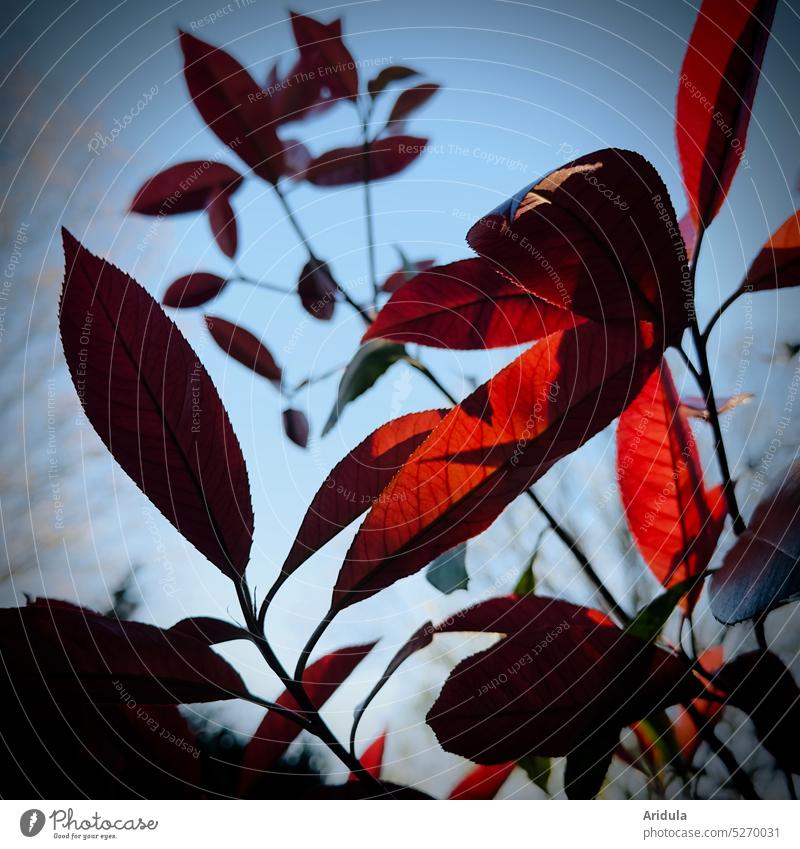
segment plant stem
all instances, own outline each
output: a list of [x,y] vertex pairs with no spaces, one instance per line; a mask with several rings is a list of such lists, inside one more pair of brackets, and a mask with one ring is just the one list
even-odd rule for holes
[[705,341],[699,330],[696,321],[692,321],[692,330],[700,363],[699,376],[700,386],[705,398],[706,406],[714,435],[716,453],[723,481],[723,491],[725,495],[728,507],[728,511],[732,518],[734,533],[738,536],[746,529],[746,525],[739,511],[735,490],[727,458],[711,376]]
[[703,340],[707,340],[714,326],[728,308],[742,295],[749,291],[748,288],[740,287],[727,297],[715,312],[711,318],[702,334]]
[[[280,187],[276,183],[273,188],[287,216],[299,239],[306,249],[310,260],[317,264],[323,264],[314,253],[309,239],[300,224]],[[357,311],[367,325],[371,324],[372,320],[368,308],[357,303],[331,276],[337,290],[352,309]]]
[[288,675],[263,634],[259,628],[258,619],[252,603],[246,580],[244,577],[236,584],[237,594],[248,631],[267,664],[280,679],[303,711],[308,713],[308,727],[357,778],[384,793],[386,788],[364,768],[359,759],[355,757],[341,744],[322,719],[316,707],[311,701],[299,677],[294,679]]
[[620,606],[594,569],[588,558],[582,550],[573,536],[559,524],[535,493],[531,487],[525,491],[530,498],[548,522],[551,528],[573,555],[584,573],[589,579],[603,598],[612,613],[626,626],[632,619]]
[[260,281],[246,276],[240,273],[233,277],[227,282],[244,282],[257,288],[282,294],[283,295],[291,295],[292,292],[277,285],[269,283],[265,281]]
[[367,129],[367,120],[366,115],[362,122],[363,151],[362,155],[363,185],[365,212],[369,276],[376,301],[379,293],[376,268],[374,223],[372,205],[370,177],[370,167],[369,156],[370,144]]
[[[692,316],[691,329],[699,361],[699,368],[696,375],[705,399],[707,410],[714,434],[716,453],[723,481],[723,491],[727,501],[728,511],[732,518],[734,532],[738,537],[746,527],[739,510],[724,444],[707,352],[707,337],[699,330],[696,314]],[[696,276],[699,257],[706,228],[700,227],[690,269],[690,280],[693,293],[696,288]],[[720,308],[719,315],[733,299],[729,298]]]
[[407,359],[409,365],[427,378],[428,380],[451,404],[455,406],[459,403],[452,394],[448,391],[428,368],[421,362],[415,358],[411,357]]

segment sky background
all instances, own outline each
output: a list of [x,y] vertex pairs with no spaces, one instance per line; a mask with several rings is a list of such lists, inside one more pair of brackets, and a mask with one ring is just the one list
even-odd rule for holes
[[[32,562],[2,589],[1,603],[12,604],[25,592],[47,592],[102,607],[119,577],[135,566],[141,618],[167,625],[187,614],[236,615],[231,586],[152,509],[76,415],[77,400],[66,377],[55,327],[61,256],[58,228],[66,225],[87,247],[134,275],[157,298],[174,278],[197,269],[226,274],[232,266],[214,245],[203,215],[167,219],[153,231],[153,220],[126,213],[141,182],[172,163],[217,156],[240,171],[244,167],[206,128],[187,95],[176,34],[179,27],[230,51],[262,82],[275,60],[285,73],[295,59],[286,7],[274,2],[42,2],[4,3],[0,63],[4,105],[0,139],[3,257],[11,256],[21,224],[28,228],[7,315],[19,328],[32,327],[32,316],[50,317],[45,340],[25,350],[25,369],[45,362],[47,385],[64,425],[58,437],[65,468],[65,529],[54,528],[52,511],[27,533],[56,539],[45,561],[33,546]],[[408,64],[443,88],[408,124],[407,132],[430,139],[431,149],[400,176],[373,186],[379,277],[398,267],[397,244],[411,257],[451,261],[470,255],[463,237],[471,223],[535,178],[579,155],[610,145],[637,150],[662,174],[679,216],[686,211],[674,141],[674,104],[685,45],[696,16],[695,2],[436,2],[381,0],[329,6],[299,5],[297,10],[325,20],[343,16],[346,43],[368,79],[385,64]],[[251,580],[263,593],[286,555],[308,502],[332,466],[370,431],[391,417],[442,404],[435,390],[404,365],[396,366],[368,393],[346,409],[337,427],[323,439],[318,436],[335,399],[336,379],[322,382],[294,401],[312,420],[312,440],[305,452],[282,438],[281,399],[273,386],[221,354],[204,329],[201,309],[172,315],[197,351],[222,394],[247,459],[256,520]],[[701,320],[734,288],[765,238],[797,207],[800,25],[796,3],[780,2],[764,66],[746,151],[728,202],[709,232],[700,265],[698,303]],[[375,656],[357,671],[353,687],[330,704],[333,724],[344,729],[355,698],[416,626],[485,595],[508,592],[532,550],[542,523],[526,503],[517,503],[468,552],[472,591],[443,598],[419,575],[348,611],[331,629],[326,647],[383,637]],[[796,295],[761,295],[732,309],[711,342],[718,397],[749,390],[758,397],[729,419],[729,446],[745,514],[755,505],[749,475],[767,450],[797,364],[784,358],[782,344],[800,342]],[[615,591],[632,604],[655,594],[655,583],[625,546],[614,482],[613,434],[609,431],[557,466],[537,487],[555,514],[578,534]],[[329,324],[308,319],[297,300],[239,285],[231,287],[207,309],[258,334],[283,366],[288,385],[348,361],[363,330],[359,319],[341,303]],[[391,768],[398,777],[417,774],[425,757],[432,790],[454,783],[459,761],[427,749],[434,744],[421,718],[453,660],[478,646],[455,637],[404,668],[364,723],[365,739],[389,724]],[[357,300],[367,297],[362,191],[298,186],[289,197],[318,254],[330,262],[340,282]],[[293,289],[305,255],[268,185],[252,177],[233,199],[239,222],[239,266],[245,274]],[[270,633],[277,650],[290,663],[326,606],[329,590],[353,533],[345,533],[312,559],[277,603]],[[453,354],[423,350],[421,356],[454,395],[462,395],[520,352],[513,350]],[[9,459],[23,457],[30,494],[46,456],[41,431],[47,408],[39,383],[29,391],[5,449]],[[342,104],[319,118],[289,128],[315,153],[359,140],[356,111]],[[545,591],[586,602],[590,590],[556,540],[547,539],[537,566]],[[245,648],[226,648],[257,691],[274,696],[276,683]],[[258,721],[259,711],[223,709],[219,716],[247,731]],[[775,471],[796,449],[798,428],[795,421],[782,438]],[[92,151],[91,139],[112,134],[116,120],[126,125],[112,142]],[[387,95],[376,115],[385,117],[394,97]],[[716,630],[707,615],[702,623],[710,640]]]

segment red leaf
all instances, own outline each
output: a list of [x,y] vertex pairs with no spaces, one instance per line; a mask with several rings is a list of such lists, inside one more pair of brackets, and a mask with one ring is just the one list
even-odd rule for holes
[[281,369],[276,363],[272,355],[260,341],[248,331],[226,320],[211,316],[205,316],[205,322],[213,338],[222,349],[230,356],[256,373],[279,385],[282,377]]
[[760,291],[779,289],[800,285],[800,212],[794,212],[766,243],[748,271],[743,287],[747,290]]
[[375,140],[371,143],[366,154],[362,145],[333,149],[313,159],[303,176],[312,184],[323,187],[351,185],[364,182],[364,156],[368,156],[369,176],[370,181],[389,177],[405,169],[423,152],[427,143],[427,139],[403,135],[398,135]]
[[0,676],[0,691],[11,687],[20,701],[34,703],[46,697],[58,703],[92,702],[99,704],[120,705],[133,700],[141,704],[171,704],[201,702],[240,697],[248,692],[237,672],[210,648],[207,641],[196,638],[182,630],[166,630],[142,623],[117,620],[86,609],[42,599],[23,608],[0,609],[0,650],[3,660]]
[[498,643],[467,658],[454,668],[426,719],[444,749],[482,764],[499,764],[529,755],[564,756],[601,732],[611,736],[635,720],[696,693],[700,686],[691,678],[690,667],[679,658],[623,632],[598,612],[562,601],[532,596],[492,599],[453,617],[457,625],[447,630],[465,630],[471,626],[485,632],[505,635]]
[[64,231],[66,274],[61,302],[60,329],[66,360],[86,416],[122,468],[184,537],[231,579],[241,577],[247,565],[252,541],[253,519],[247,472],[241,450],[217,391],[196,354],[151,296],[134,279],[85,250],[68,232]]
[[[273,711],[268,711],[244,752],[239,785],[239,795],[246,795],[263,773],[273,767],[300,733],[300,727],[295,722]],[[303,677],[303,684],[310,700],[318,711],[365,657],[375,644],[371,643],[338,650],[319,659],[307,668]],[[299,710],[298,704],[288,691],[284,691],[276,701],[277,704],[293,710]]]
[[718,676],[722,685],[728,692],[729,703],[748,713],[764,746],[776,759],[780,767],[791,773],[800,773],[800,744],[798,740],[797,729],[800,718],[800,690],[790,670],[777,656],[770,652],[753,651],[739,655],[721,669]]
[[425,259],[416,261],[410,264],[411,268],[407,269],[402,268],[388,276],[382,285],[382,291],[389,293],[393,293],[412,278],[416,274],[430,269],[435,265],[436,261],[432,259]]
[[795,462],[787,471],[783,479],[760,500],[746,529],[726,555],[721,568],[712,575],[710,590],[711,609],[716,618],[727,625],[756,617],[772,608],[793,600],[800,594],[800,462]]
[[296,538],[283,566],[283,573],[288,575],[371,506],[401,466],[444,417],[446,411],[435,410],[403,416],[389,422],[372,433],[335,466],[312,500],[299,529]]
[[696,224],[709,225],[722,205],[744,152],[750,116],[763,58],[776,6],[776,0],[739,0],[732,4],[726,0],[703,0],[687,49],[680,78],[676,114],[676,130],[678,149],[691,214]]
[[310,17],[291,12],[291,22],[297,44],[302,54],[310,52],[319,55],[323,68],[316,67],[319,77],[334,89],[336,97],[343,96],[354,101],[358,98],[358,73],[356,64],[341,39],[342,31],[341,20],[337,19],[326,25]]
[[185,32],[180,32],[180,40],[185,62],[184,73],[190,94],[203,119],[223,143],[236,153],[257,175],[270,182],[275,182],[283,172],[283,146],[275,131],[269,106],[262,90],[244,67],[226,51],[216,48]]
[[302,411],[292,408],[284,410],[282,415],[284,431],[289,439],[301,448],[306,448],[308,443],[309,431],[309,424],[305,415]]
[[236,254],[237,246],[237,226],[235,214],[230,202],[230,194],[222,191],[212,191],[207,207],[211,231],[221,251],[227,256],[231,258]]
[[451,792],[448,798],[452,800],[489,800],[494,799],[497,793],[516,767],[516,761],[511,761],[490,766],[478,765],[472,768],[468,774],[461,780]]
[[618,149],[607,149],[588,154],[548,174],[470,228],[467,238],[473,249],[497,264],[497,269],[548,302],[602,323],[635,319],[655,322],[668,327],[668,343],[679,336],[688,324],[691,299],[686,251],[666,188],[653,166],[638,154]]
[[570,312],[542,300],[496,271],[483,259],[473,258],[437,267],[419,274],[399,289],[382,309],[363,337],[362,342],[378,338],[452,349],[479,349],[515,345],[541,338],[555,331],[574,326],[582,321]]
[[219,294],[225,286],[228,281],[217,275],[205,272],[197,272],[179,278],[170,285],[162,297],[162,304],[172,308],[187,308],[201,305],[211,300]]
[[[377,780],[380,780],[383,763],[387,732],[385,730],[364,752],[359,759],[367,773]],[[355,773],[351,773],[348,780],[353,781],[357,781],[358,779]]]
[[226,165],[206,160],[200,160],[181,163],[170,167],[152,177],[140,187],[131,205],[131,211],[141,214],[154,216],[183,213],[202,210],[206,205],[209,193],[213,191],[228,190],[232,193],[240,187],[243,178],[238,172]]
[[246,630],[230,622],[212,617],[198,616],[184,618],[167,630],[166,634],[183,634],[202,641],[207,645],[214,645],[225,642],[237,640],[250,640],[251,636]]
[[327,265],[311,259],[303,268],[298,285],[298,292],[303,308],[315,318],[325,321],[330,320],[334,314],[336,297],[338,289]]
[[721,487],[707,493],[703,481],[703,470],[694,435],[684,412],[667,363],[663,361],[660,369],[653,374],[640,394],[620,418],[617,431],[617,475],[628,525],[643,558],[657,579],[667,588],[700,574],[708,565],[724,525],[727,508]]
[[610,423],[639,392],[661,355],[661,343],[649,325],[608,335],[600,325],[588,323],[543,339],[450,411],[390,482],[366,518],[352,544],[335,584],[331,612],[336,612],[371,595],[413,573],[455,545],[487,529],[507,505],[552,466]]
[[686,213],[679,221],[679,228],[685,244],[687,253],[687,258],[691,260],[695,251],[697,239],[697,229],[690,213]]
[[398,97],[388,119],[387,124],[390,128],[392,123],[402,121],[415,111],[423,106],[440,88],[439,84],[429,83],[423,83],[405,90]]
[[285,175],[293,179],[302,179],[305,171],[311,162],[311,154],[302,142],[292,139],[283,141],[284,170]]

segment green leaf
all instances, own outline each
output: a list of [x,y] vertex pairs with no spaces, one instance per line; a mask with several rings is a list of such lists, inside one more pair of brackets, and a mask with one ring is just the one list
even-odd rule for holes
[[468,589],[469,577],[466,568],[466,543],[462,543],[434,559],[427,567],[425,575],[428,582],[438,590],[446,595],[460,589]]
[[373,79],[368,82],[367,87],[368,92],[371,98],[375,99],[386,87],[392,83],[412,76],[416,76],[418,72],[405,66],[392,65],[382,69]]
[[551,758],[537,755],[527,755],[518,762],[518,766],[522,768],[528,776],[529,780],[540,788],[543,792],[548,793],[548,784],[551,772]]
[[692,588],[697,581],[697,577],[692,577],[675,585],[657,597],[638,612],[634,618],[625,628],[627,632],[648,642],[655,640],[658,636],[678,603]]
[[[662,710],[638,722],[640,732],[645,736],[652,750],[649,754],[643,754],[646,760],[658,771],[665,765],[672,764],[679,768],[681,762],[679,756],[680,751],[674,735],[673,724],[668,715]],[[641,739],[638,745],[642,745]]]
[[534,549],[520,577],[514,590],[514,594],[520,597],[528,595],[534,595],[536,587],[536,579],[533,568],[538,557],[544,532],[541,532],[537,540]]
[[346,368],[340,381],[336,403],[322,432],[323,437],[335,426],[345,406],[365,392],[397,361],[407,359],[407,355],[404,346],[377,338],[367,343],[360,348]]

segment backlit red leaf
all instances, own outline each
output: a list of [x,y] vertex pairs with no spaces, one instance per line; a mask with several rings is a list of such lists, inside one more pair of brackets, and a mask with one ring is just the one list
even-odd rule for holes
[[688,325],[691,298],[686,250],[665,185],[651,164],[637,153],[618,149],[607,149],[588,154],[550,173],[477,222],[466,236],[473,249],[496,264],[498,270],[549,303],[602,323],[640,319],[668,327],[668,344]]
[[222,142],[237,154],[257,175],[274,183],[283,172],[283,147],[274,127],[268,99],[260,87],[246,69],[226,51],[215,47],[185,32],[180,32],[180,40],[185,62],[184,73],[190,94],[201,116]]
[[373,140],[366,153],[362,145],[333,149],[313,159],[303,175],[312,184],[323,187],[351,185],[363,182],[365,177],[364,156],[368,158],[369,180],[377,180],[391,176],[405,169],[423,152],[427,143],[426,139],[402,135]]
[[497,793],[513,771],[516,766],[516,761],[509,762],[486,766],[480,765],[473,767],[451,792],[448,798],[452,800],[489,800],[494,799]]
[[529,596],[491,600],[453,617],[454,625],[447,630],[465,630],[469,627],[503,635],[498,643],[465,659],[454,668],[426,719],[444,749],[482,764],[499,764],[531,754],[559,756],[568,754],[591,739],[608,739],[633,721],[697,692],[698,686],[682,659],[623,632],[599,612],[554,599]]
[[743,285],[747,290],[760,291],[786,288],[800,285],[800,212],[794,212],[765,244],[749,269]]
[[688,45],[679,81],[676,116],[677,143],[690,210],[696,224],[709,225],[724,201],[744,151],[753,102],[776,5],[776,0],[704,0]]
[[617,432],[617,475],[627,522],[641,555],[657,579],[667,588],[697,576],[708,566],[724,524],[727,508],[721,488],[706,491],[702,466],[695,438],[681,404],[680,397],[665,359],[660,369],[653,373],[641,393],[620,417]]
[[33,703],[46,696],[56,702],[119,705],[131,700],[143,704],[171,704],[212,701],[243,696],[247,691],[238,673],[204,641],[180,629],[173,631],[138,622],[123,621],[71,605],[53,604],[44,599],[22,608],[0,609],[0,689],[7,693],[10,686],[21,701]]
[[[691,767],[695,755],[702,741],[702,736],[695,720],[696,716],[709,728],[713,727],[720,719],[725,706],[723,701],[697,697],[690,702],[694,717],[685,706],[679,707],[672,727],[674,738],[684,762]],[[723,646],[715,646],[702,653],[699,658],[702,668],[709,673],[715,673],[722,666],[724,658]],[[719,696],[724,696],[724,693],[709,683],[709,690]]]
[[[301,729],[295,722],[273,711],[268,711],[245,750],[239,784],[239,795],[245,795],[256,782],[261,774],[273,767],[299,734]],[[312,704],[319,710],[353,671],[373,647],[375,643],[371,643],[338,650],[319,659],[308,667],[303,676],[303,685]],[[279,705],[294,710],[300,709],[297,702],[288,691],[284,691],[275,702]]]
[[538,298],[529,291],[495,271],[490,263],[480,258],[473,258],[434,268],[417,275],[399,289],[381,310],[361,341],[378,338],[452,349],[477,349],[516,345],[541,338],[555,331],[574,326],[582,320],[571,313]]
[[134,279],[85,250],[68,232],[64,231],[66,270],[60,315],[60,329],[66,360],[86,416],[118,463],[181,534],[227,575],[235,579],[244,573],[252,544],[253,518],[247,473],[240,447],[218,394],[198,357],[155,300]]
[[250,332],[226,320],[211,316],[205,316],[206,324],[215,342],[230,356],[256,373],[266,378],[276,384],[280,384],[282,374],[280,368],[267,348]]
[[417,75],[417,72],[406,66],[392,65],[384,68],[372,79],[367,83],[367,90],[371,97],[374,99],[392,83],[413,76]]
[[391,421],[379,428],[351,451],[332,470],[312,500],[299,529],[296,538],[283,567],[283,572],[289,574],[358,517],[369,509],[398,470],[412,453],[441,421],[445,414],[442,409],[418,413],[413,413]]
[[451,410],[387,486],[361,526],[337,578],[331,608],[335,612],[368,597],[421,568],[443,552],[486,529],[513,500],[557,462],[609,424],[638,393],[661,357],[661,341],[648,324],[610,334],[597,324],[588,323],[543,339]]
[[721,568],[712,575],[710,596],[712,611],[717,619],[727,624],[731,624],[756,617],[770,609],[795,599],[800,595],[800,461],[796,461],[759,502],[746,529],[726,555]]
[[168,288],[162,298],[163,305],[173,308],[187,308],[201,305],[211,300],[219,294],[227,283],[225,279],[217,275],[205,272],[197,272],[177,278]]
[[243,179],[238,172],[226,165],[208,160],[199,160],[180,163],[170,167],[152,177],[140,187],[131,205],[131,211],[146,215],[168,215],[202,210],[206,206],[209,193],[213,191],[228,190],[232,192],[238,189]]

